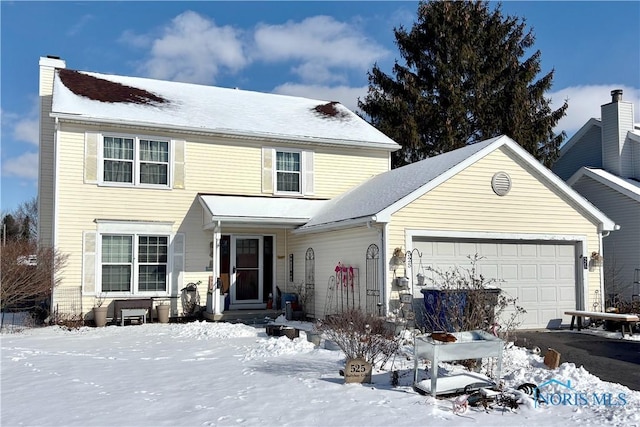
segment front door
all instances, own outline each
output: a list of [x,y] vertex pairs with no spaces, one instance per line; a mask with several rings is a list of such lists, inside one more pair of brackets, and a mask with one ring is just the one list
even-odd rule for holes
[[263,242],[262,236],[232,236],[232,246],[231,271],[232,275],[231,292],[231,302],[238,308],[249,307],[252,305],[263,304],[262,268],[263,258],[262,254]]

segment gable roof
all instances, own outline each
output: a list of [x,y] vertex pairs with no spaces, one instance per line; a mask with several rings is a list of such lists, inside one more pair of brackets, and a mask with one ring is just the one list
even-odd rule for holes
[[594,180],[636,201],[640,202],[640,182],[632,179],[626,179],[613,174],[602,169],[582,167],[566,182],[571,186],[572,186],[583,177],[586,177]]
[[599,222],[601,230],[613,230],[616,224],[544,166],[513,140],[505,136],[500,136],[433,157],[376,175],[363,183],[329,202],[308,222],[295,231],[300,232],[332,228],[370,221],[379,222],[389,222],[392,214],[458,173],[486,156],[500,147],[504,147],[519,156],[524,162],[537,171],[544,180],[577,205],[589,216]]
[[566,153],[579,141],[580,141],[587,132],[594,126],[601,128],[602,126],[601,120],[595,118],[591,118],[560,148],[559,153],[558,159],[562,157]]
[[321,143],[330,144],[373,147],[394,151],[400,148],[398,144],[341,104],[305,98],[135,77],[129,77],[60,69],[55,72],[51,117],[137,126],[150,126],[167,129],[218,134],[229,136],[266,139],[315,144]]

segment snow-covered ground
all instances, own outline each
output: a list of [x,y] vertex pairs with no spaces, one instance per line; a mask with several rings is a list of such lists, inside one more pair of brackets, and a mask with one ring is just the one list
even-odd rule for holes
[[[268,337],[263,328],[238,324],[197,322],[184,324],[150,324],[118,327],[67,329],[56,327],[28,329],[18,333],[1,334],[1,426],[230,426],[347,426],[488,425],[495,426],[534,425],[542,426],[576,424],[640,426],[640,393],[618,384],[604,382],[572,363],[564,363],[556,370],[547,369],[539,356],[513,346],[506,351],[503,381],[511,387],[524,383],[545,384],[545,392],[556,397],[556,404],[536,405],[529,399],[515,410],[472,408],[459,415],[452,413],[453,399],[435,399],[415,393],[411,386],[413,379],[411,345],[405,347],[406,356],[396,358],[388,364],[385,371],[374,370],[372,384],[345,384],[338,371],[346,365],[343,353],[318,347],[307,341],[303,331],[297,339]],[[401,385],[392,388],[390,372],[399,369]],[[426,378],[425,372],[420,370],[420,378]]]

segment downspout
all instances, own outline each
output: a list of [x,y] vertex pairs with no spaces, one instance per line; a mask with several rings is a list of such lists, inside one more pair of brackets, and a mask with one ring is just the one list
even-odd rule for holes
[[[605,309],[604,304],[605,299],[604,296],[604,268],[600,266],[600,299],[599,304],[602,309],[603,313]],[[598,233],[599,248],[604,257],[603,238],[610,236],[610,231],[602,231]],[[614,230],[619,230],[620,226],[616,224],[614,227]]]
[[213,301],[214,315],[221,315],[222,313],[220,299],[220,291],[218,278],[220,278],[220,257],[219,253],[220,251],[221,229],[221,221],[218,220],[213,231],[213,258],[212,263]]
[[[57,247],[57,239],[58,229],[57,225],[58,219],[58,189],[59,187],[58,182],[59,176],[57,172],[59,170],[58,166],[59,158],[59,145],[60,125],[59,120],[56,116],[54,124],[55,133],[54,140],[54,147],[53,154],[54,152],[53,189],[53,205],[52,236],[51,235],[52,243],[52,250],[54,255]],[[54,263],[53,271],[51,272],[52,282],[50,310],[54,310],[54,297],[57,269]],[[80,313],[84,313],[83,304],[83,291],[81,283]]]
[[389,311],[387,292],[390,290],[390,286],[387,286],[388,282],[387,266],[388,264],[387,256],[388,250],[386,241],[386,237],[388,230],[389,223],[385,222],[383,227],[378,229],[380,236],[380,242],[382,250],[382,263],[380,267],[381,271],[382,284],[381,289],[382,300],[381,302],[383,309],[382,315],[386,316]]

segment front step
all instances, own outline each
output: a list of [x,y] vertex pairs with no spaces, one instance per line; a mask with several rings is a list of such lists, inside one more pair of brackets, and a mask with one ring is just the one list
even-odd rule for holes
[[241,323],[253,325],[260,324],[266,324],[272,321],[282,314],[284,314],[282,310],[266,309],[260,310],[226,310],[221,314],[213,314],[205,311],[203,315],[206,320],[219,322]]

